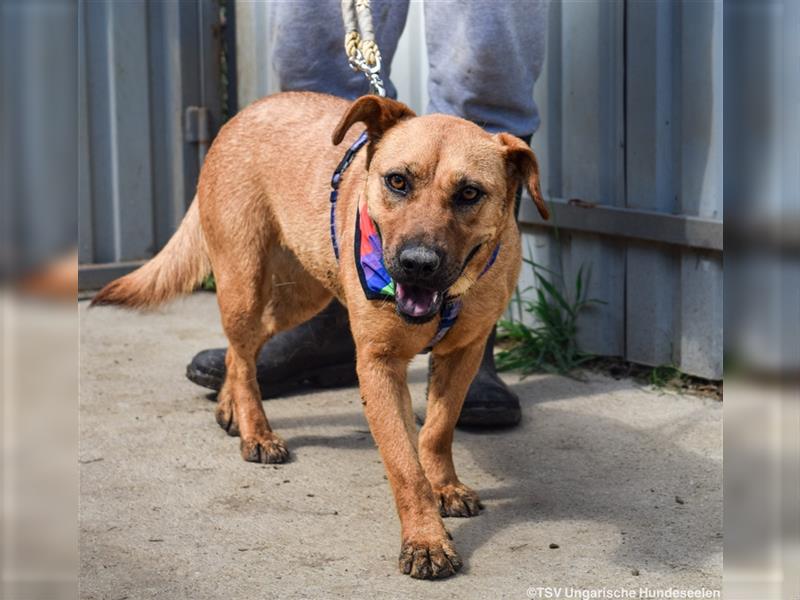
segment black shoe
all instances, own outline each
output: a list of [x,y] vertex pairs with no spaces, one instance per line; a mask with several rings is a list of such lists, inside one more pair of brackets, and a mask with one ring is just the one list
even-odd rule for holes
[[494,358],[494,343],[497,332],[493,331],[488,340],[480,368],[468,391],[458,422],[457,427],[467,429],[501,429],[515,426],[521,421],[521,408],[518,396],[500,379],[497,373]]
[[[323,388],[352,386],[357,384],[355,365],[355,347],[349,327],[347,312],[339,302],[334,300],[326,309],[308,321],[291,330],[277,334],[264,345],[257,360],[257,378],[262,398],[270,398],[311,387]],[[217,391],[221,388],[225,375],[225,349],[209,349],[198,353],[187,367],[186,375],[189,380],[200,385]]]

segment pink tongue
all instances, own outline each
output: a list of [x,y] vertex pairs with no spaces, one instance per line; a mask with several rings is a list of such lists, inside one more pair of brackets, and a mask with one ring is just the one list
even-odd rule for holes
[[396,287],[396,300],[399,307],[406,315],[417,317],[427,315],[431,310],[433,306],[438,299],[439,292],[411,285],[404,285],[398,283]]

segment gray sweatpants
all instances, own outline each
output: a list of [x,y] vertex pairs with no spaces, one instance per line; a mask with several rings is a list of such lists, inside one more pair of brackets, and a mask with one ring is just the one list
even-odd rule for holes
[[[539,126],[538,111],[533,99],[533,87],[543,65],[547,16],[547,0],[425,0],[424,11],[429,62],[429,111],[456,115],[474,122],[492,132],[506,131],[522,137],[531,135]],[[338,0],[284,0],[270,3],[275,69],[282,90],[314,90],[353,99],[368,92],[368,85],[364,76],[349,69],[343,50],[344,29]],[[382,55],[382,74],[389,97],[396,98],[396,90],[390,79],[391,63],[408,14],[408,0],[371,0],[375,36]]]

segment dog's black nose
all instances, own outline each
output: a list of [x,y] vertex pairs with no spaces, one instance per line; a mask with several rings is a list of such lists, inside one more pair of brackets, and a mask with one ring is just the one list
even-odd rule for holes
[[438,253],[433,249],[423,245],[413,245],[402,249],[399,256],[399,263],[406,277],[418,279],[425,279],[430,277],[435,274],[441,263]]

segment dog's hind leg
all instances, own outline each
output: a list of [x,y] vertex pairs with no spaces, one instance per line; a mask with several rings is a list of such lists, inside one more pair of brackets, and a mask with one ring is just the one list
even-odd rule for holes
[[259,258],[253,257],[253,261],[225,261],[223,269],[215,265],[218,299],[223,327],[229,342],[226,358],[226,377],[218,398],[217,421],[229,434],[241,436],[241,454],[244,459],[251,462],[272,463],[284,462],[288,457],[288,450],[283,440],[272,431],[264,411],[256,379],[256,357],[263,343],[274,333],[263,317],[264,307],[269,289],[264,280],[266,274]]
[[254,253],[245,260],[230,260],[229,252],[216,257],[217,290],[223,327],[230,343],[226,356],[226,378],[218,398],[217,421],[229,434],[241,436],[241,452],[244,459],[253,462],[272,463],[285,461],[288,457],[288,451],[282,439],[272,431],[264,411],[257,380],[256,359],[262,346],[271,336],[305,321],[324,308],[332,295],[305,271],[294,256],[277,244],[269,244],[262,253]]
[[465,347],[443,354],[437,354],[435,348],[431,360],[426,417],[426,421],[420,432],[419,441],[420,460],[438,503],[440,514],[444,517],[470,517],[478,514],[482,506],[478,496],[473,490],[460,482],[456,474],[452,456],[452,445],[454,430],[468,389],[479,367],[485,344],[475,342]]

